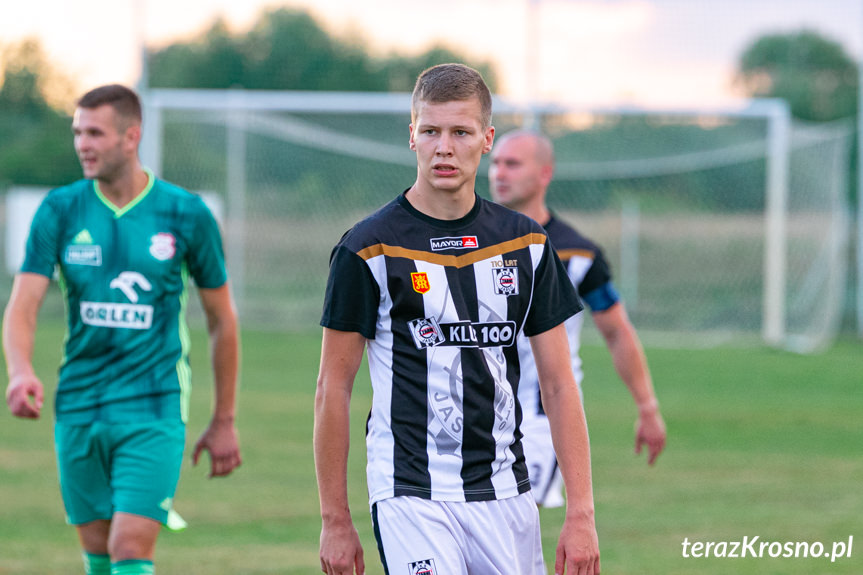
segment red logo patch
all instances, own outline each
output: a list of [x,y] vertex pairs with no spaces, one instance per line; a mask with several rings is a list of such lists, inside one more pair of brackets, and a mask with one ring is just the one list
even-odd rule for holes
[[430,285],[428,277],[426,272],[412,272],[411,276],[413,288],[417,293],[423,294],[427,293],[430,289]]

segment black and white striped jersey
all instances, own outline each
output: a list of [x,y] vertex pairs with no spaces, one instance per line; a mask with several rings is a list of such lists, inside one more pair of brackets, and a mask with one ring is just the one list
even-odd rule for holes
[[[565,266],[568,277],[582,299],[592,311],[605,311],[620,299],[613,287],[610,268],[601,250],[594,242],[582,235],[572,227],[552,215],[544,227],[560,259]],[[518,341],[521,369],[521,378],[519,386],[519,398],[526,417],[544,413],[541,403],[539,385],[533,355],[527,338],[521,336]],[[565,324],[569,341],[573,372],[580,387],[583,377],[582,363],[579,353],[581,331],[585,313],[579,313],[566,320]]]
[[436,220],[415,210],[403,194],[349,230],[333,250],[321,326],[337,330],[359,332],[369,340],[367,350],[374,396],[367,426],[367,474],[370,503],[393,496],[409,495],[434,500],[463,501],[502,499],[530,490],[520,439],[521,410],[517,398],[520,364],[515,340],[522,331],[529,337],[555,327],[582,309],[580,301],[542,227],[529,218],[476,196],[475,207],[463,218],[451,221]]

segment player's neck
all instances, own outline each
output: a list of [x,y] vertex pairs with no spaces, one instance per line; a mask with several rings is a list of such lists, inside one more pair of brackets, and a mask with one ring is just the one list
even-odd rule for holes
[[439,220],[457,220],[467,215],[474,206],[476,200],[473,186],[464,185],[457,190],[440,190],[432,187],[422,180],[418,180],[406,193],[406,198],[414,208],[426,215]]
[[533,202],[525,205],[518,209],[519,212],[533,219],[543,226],[547,224],[551,218],[551,213],[543,202]]
[[142,168],[140,164],[134,163],[130,169],[124,172],[116,178],[109,181],[100,179],[98,180],[99,190],[103,196],[118,208],[123,208],[131,202],[140,194],[144,191],[149,183],[149,174]]

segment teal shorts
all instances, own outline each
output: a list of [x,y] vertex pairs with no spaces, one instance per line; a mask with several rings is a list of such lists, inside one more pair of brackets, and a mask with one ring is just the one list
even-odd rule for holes
[[160,420],[144,423],[111,423],[97,422],[86,425],[73,425],[55,424],[55,443],[61,492],[69,524],[78,525],[101,519],[111,520],[115,511],[143,516],[166,524],[179,478],[185,443],[185,425],[182,421]]

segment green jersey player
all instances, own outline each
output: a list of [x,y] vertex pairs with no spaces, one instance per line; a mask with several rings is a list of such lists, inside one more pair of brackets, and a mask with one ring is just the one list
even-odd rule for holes
[[137,151],[141,133],[141,106],[136,93],[122,86],[109,84],[86,93],[79,102],[73,120],[74,144],[86,179],[49,192],[34,217],[21,272],[16,276],[3,324],[3,341],[9,375],[7,402],[14,416],[38,419],[43,403],[43,387],[31,363],[38,310],[56,270],[67,307],[67,334],[55,402],[55,443],[62,496],[69,522],[77,528],[88,574],[150,574],[159,527],[167,521],[182,462],[190,385],[189,342],[184,318],[188,279],[195,281],[209,323],[216,395],[213,419],[193,450],[194,462],[204,449],[210,452],[211,476],[227,476],[241,461],[234,419],[238,362],[237,321],[227,280],[219,230],[213,216],[199,197],[159,179],[140,165]]

